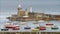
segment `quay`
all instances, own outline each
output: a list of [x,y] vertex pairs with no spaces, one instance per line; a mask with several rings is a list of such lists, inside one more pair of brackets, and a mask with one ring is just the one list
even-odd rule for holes
[[0,34],[60,34],[60,32],[0,32]]

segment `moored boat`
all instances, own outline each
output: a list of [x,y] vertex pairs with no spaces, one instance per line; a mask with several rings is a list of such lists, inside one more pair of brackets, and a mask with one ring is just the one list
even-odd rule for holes
[[18,26],[17,24],[15,28],[12,28],[12,30],[20,30],[19,24]]
[[54,30],[56,29],[60,29],[56,26],[50,28]]
[[45,26],[41,26],[40,25],[39,30],[46,30],[46,27]]
[[44,20],[40,20],[37,22],[46,22]]
[[2,31],[8,31],[10,29],[4,28],[2,29],[0,30]]
[[13,29],[17,29],[19,26],[20,25],[16,25],[11,23],[6,23],[5,26],[5,28],[7,28],[11,29],[9,28]]
[[24,29],[31,29],[31,27],[24,27]]
[[40,30],[38,29],[32,28],[32,32],[36,32]]
[[50,22],[49,22],[45,25],[48,26],[52,26],[55,25]]

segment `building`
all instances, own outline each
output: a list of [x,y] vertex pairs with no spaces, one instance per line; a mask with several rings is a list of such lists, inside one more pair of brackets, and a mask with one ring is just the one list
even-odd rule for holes
[[[26,21],[39,20],[48,20],[46,21],[50,20],[54,19],[50,16],[53,16],[50,14],[38,13],[32,11],[32,6],[30,6],[30,11],[27,11],[27,9],[23,10],[20,4],[17,9],[18,11],[16,15],[12,15],[11,17],[7,17],[7,19],[9,19],[11,21]],[[59,16],[59,18],[60,18],[60,17]],[[56,19],[56,18],[55,17],[55,19]]]

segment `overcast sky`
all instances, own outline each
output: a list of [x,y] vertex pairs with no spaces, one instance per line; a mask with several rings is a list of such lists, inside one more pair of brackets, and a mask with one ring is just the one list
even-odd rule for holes
[[29,11],[29,5],[32,5],[33,9],[33,11],[40,12],[42,12],[50,14],[60,14],[60,0],[0,0],[0,15],[8,15],[17,13],[17,8],[19,4],[21,4],[23,9],[26,9],[26,7]]

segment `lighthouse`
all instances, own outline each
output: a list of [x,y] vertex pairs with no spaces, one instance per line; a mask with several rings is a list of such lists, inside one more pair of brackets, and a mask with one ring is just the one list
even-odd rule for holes
[[22,12],[22,9],[21,5],[18,5],[18,9],[17,7],[18,12],[17,14],[19,18],[20,17]]

